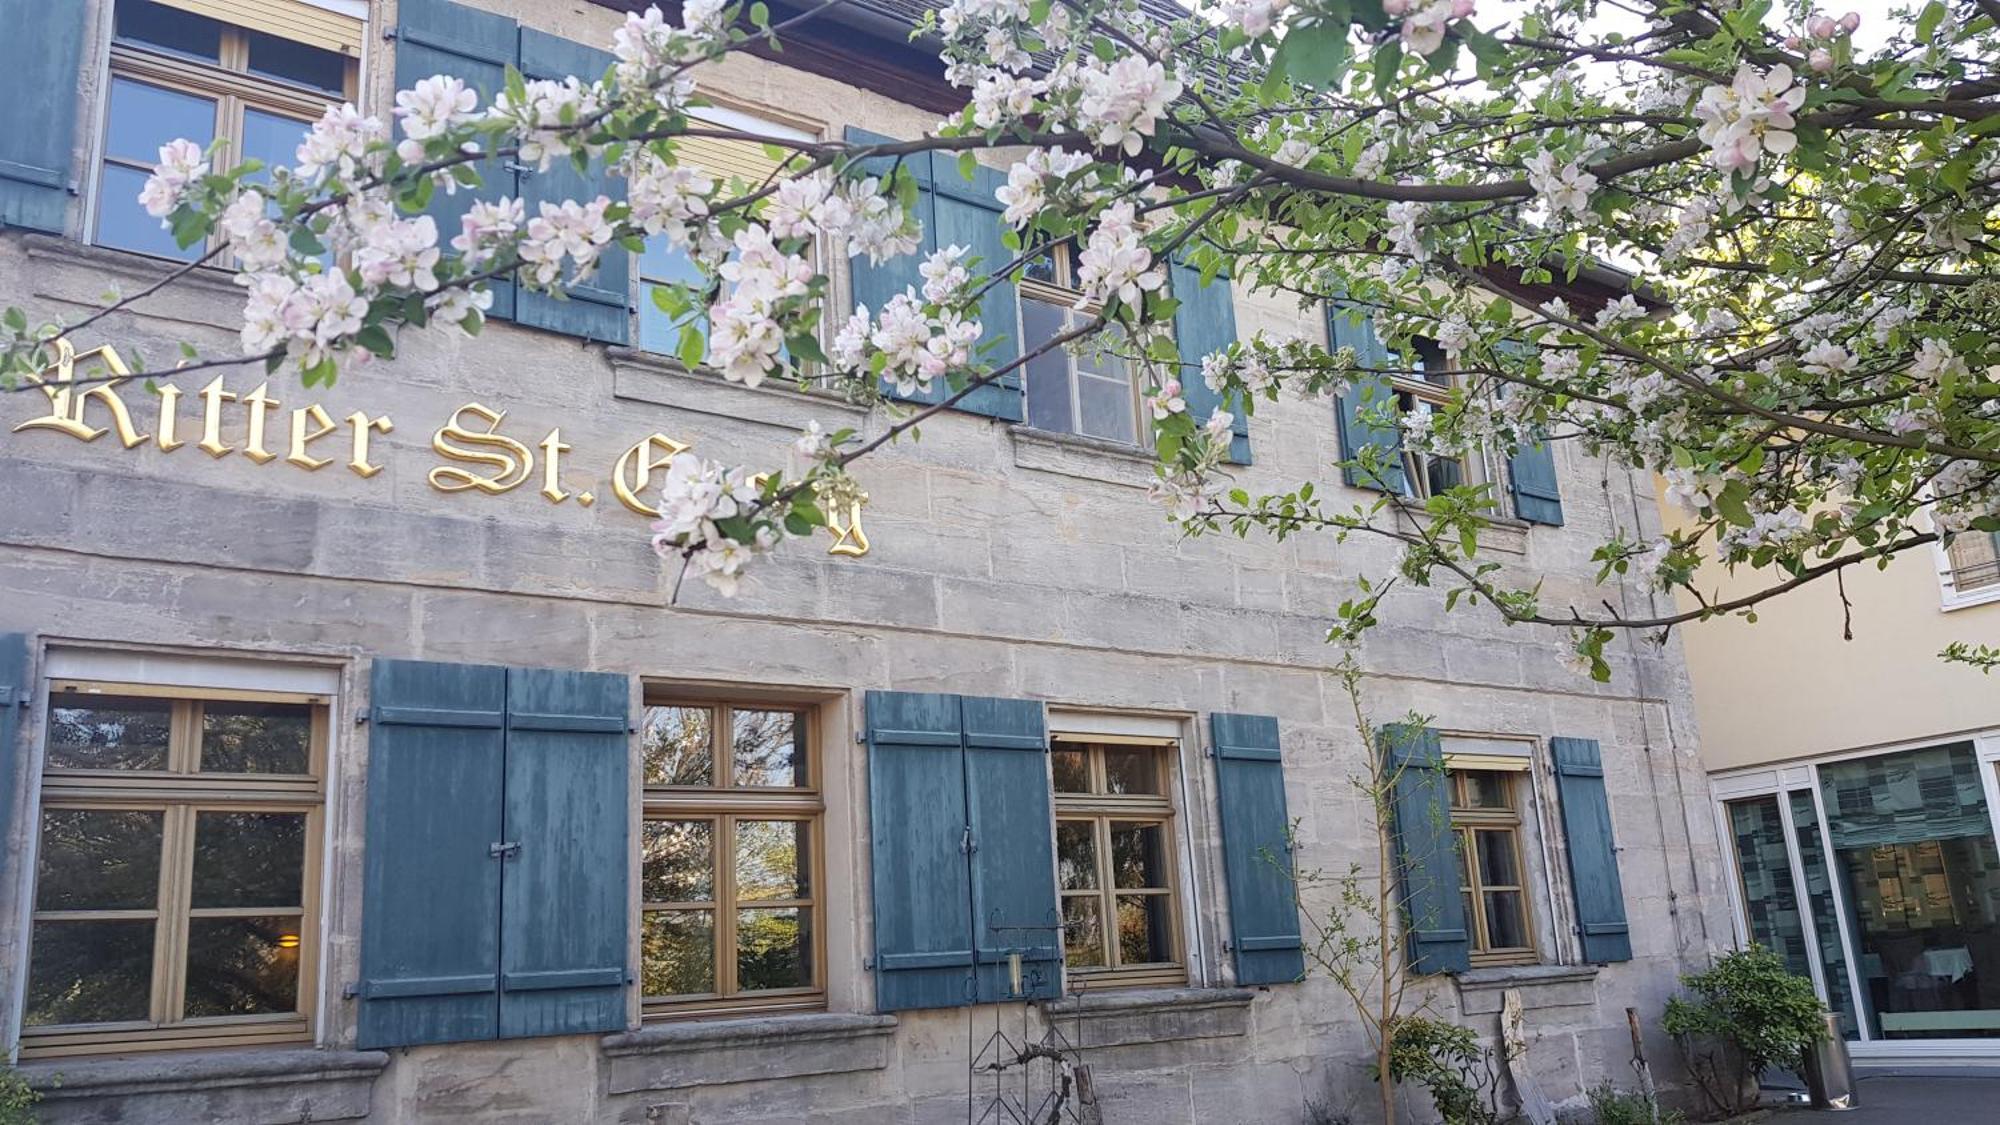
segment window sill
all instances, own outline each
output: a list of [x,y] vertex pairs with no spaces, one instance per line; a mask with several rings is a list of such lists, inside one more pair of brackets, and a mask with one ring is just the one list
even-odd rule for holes
[[825,429],[860,428],[869,411],[829,393],[801,391],[794,385],[773,381],[755,388],[730,382],[708,371],[692,371],[673,358],[626,347],[613,347],[607,350],[613,369],[613,397],[620,399],[649,403],[684,411],[783,429],[795,434],[811,421],[822,420]]
[[1047,1002],[1042,1008],[1051,1022],[1060,1024],[1075,1046],[1082,1049],[1137,1044],[1245,1036],[1249,1031],[1249,1012],[1256,993],[1247,989],[1180,988],[1176,989],[1104,989]]
[[[187,264],[46,234],[30,234],[22,240],[29,259],[35,264],[35,293],[40,297],[79,301],[92,306],[101,304],[107,278],[152,285]],[[191,270],[176,283],[175,289],[233,297],[232,311],[245,291],[234,283],[233,271],[219,266],[205,265]]]
[[1019,467],[1138,489],[1148,488],[1155,481],[1154,458],[1143,447],[1094,438],[1052,433],[1017,424],[1007,427],[1013,439],[1014,462]]
[[273,1120],[330,1121],[363,1119],[370,1111],[373,1081],[390,1061],[386,1052],[301,1049],[222,1050],[197,1053],[181,1051],[108,1058],[67,1058],[21,1063],[18,1071],[39,1094],[47,1111],[68,1119],[123,1119],[122,1100],[143,1098],[149,1120]]
[[1944,593],[1941,602],[1941,611],[1947,613],[1976,607],[2000,601],[2000,583],[1963,594]]
[[[1480,537],[1480,548],[1518,556],[1526,556],[1530,530],[1534,525],[1512,516],[1488,515]],[[1420,500],[1398,497],[1396,501],[1397,506],[1414,521],[1427,529],[1430,525],[1431,518]]]
[[886,1069],[898,1020],[892,1015],[817,1013],[807,1014],[658,1024],[604,1037],[601,1047],[609,1065],[609,1091],[613,1094]]
[[1498,1013],[1501,1009],[1505,992],[1520,989],[1523,1007],[1530,1010],[1569,1006],[1587,1006],[1596,1004],[1596,982],[1600,969],[1593,965],[1525,965],[1476,968],[1459,974],[1454,978],[1459,992],[1461,1011],[1466,1015]]

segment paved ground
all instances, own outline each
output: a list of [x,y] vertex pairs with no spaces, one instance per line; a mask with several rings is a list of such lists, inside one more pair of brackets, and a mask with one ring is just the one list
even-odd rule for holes
[[2000,1122],[2000,1072],[1984,1070],[1974,1074],[1933,1071],[1918,1073],[1901,1072],[1861,1076],[1858,1081],[1858,1105],[1850,1111],[1793,1110],[1778,1114],[1771,1125],[1803,1125],[1807,1122],[1829,1125],[1993,1125]]

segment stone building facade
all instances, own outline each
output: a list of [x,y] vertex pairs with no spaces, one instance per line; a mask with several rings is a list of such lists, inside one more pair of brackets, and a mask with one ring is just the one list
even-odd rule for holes
[[[0,395],[0,1029],[47,1121],[940,1122],[972,1117],[1048,1077],[983,1071],[996,1045],[1060,1034],[1090,1068],[1105,1121],[1289,1122],[1369,1113],[1365,1045],[1345,1000],[1304,958],[1322,902],[1295,911],[1265,854],[1287,850],[1300,869],[1340,870],[1373,854],[1373,834],[1349,780],[1367,755],[1324,639],[1331,609],[1391,560],[1378,543],[1181,538],[1143,494],[1150,469],[1131,443],[955,412],[863,463],[865,542],[795,544],[760,565],[734,600],[661,570],[637,510],[667,449],[770,464],[808,420],[872,432],[884,422],[819,396],[728,384],[647,350],[648,326],[614,299],[499,319],[477,338],[426,332],[325,388],[241,368],[86,395],[87,383]],[[1363,651],[1371,721],[1426,714],[1447,768],[1427,794],[1480,854],[1477,888],[1439,897],[1422,986],[1435,1012],[1493,1036],[1508,992],[1525,1009],[1526,1072],[1558,1104],[1628,1075],[1627,1007],[1652,1021],[1677,978],[1731,939],[1679,650],[1625,649],[1604,686],[1563,667],[1562,639],[1405,591]],[[567,0],[221,0],[95,0],[12,16],[36,25],[0,48],[11,178],[0,195],[0,294],[43,315],[68,315],[162,276],[153,234],[121,210],[135,138],[204,114],[250,151],[274,116],[342,95],[382,113],[402,67],[609,41],[621,5]],[[861,5],[772,58],[739,54],[700,75],[720,111],[817,136],[920,134],[945,95]],[[1539,522],[1502,518],[1493,547],[1557,597],[1590,586],[1590,545],[1613,523],[1657,524],[1648,484],[1558,447]],[[224,274],[204,270],[91,329],[79,348],[230,353],[242,297]],[[1251,489],[1324,477],[1343,440],[1334,402],[1288,400],[1252,418],[1240,476]],[[1236,332],[1329,332],[1325,311],[1246,290],[1219,294]],[[1465,460],[1514,493],[1505,456]],[[834,256],[837,301],[865,286]],[[632,308],[652,264],[623,263]],[[84,350],[70,372],[86,379],[106,358]]]

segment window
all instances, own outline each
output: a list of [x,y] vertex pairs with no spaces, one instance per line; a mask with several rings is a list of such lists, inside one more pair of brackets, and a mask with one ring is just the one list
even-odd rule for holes
[[[1114,353],[1118,339],[1109,331],[1072,349],[1055,348],[1025,363],[1025,423],[1036,429],[1131,444],[1139,443],[1139,390],[1125,362]],[[1085,304],[1075,285],[1073,247],[1065,243],[1051,246],[1046,253],[1030,262],[1020,285],[1021,351],[1029,354],[1096,315],[1096,307]]]
[[[1416,337],[1411,340],[1410,352],[1401,358],[1409,370],[1394,375],[1391,379],[1398,415],[1428,415],[1446,407],[1457,380],[1440,345],[1427,337]],[[1420,499],[1429,497],[1470,482],[1467,459],[1459,457],[1442,457],[1412,450],[1406,445],[1401,450],[1406,495]]]
[[641,837],[642,985],[646,1014],[662,1016],[720,1010],[783,1010],[824,1005],[819,843],[821,811],[813,712],[807,707],[664,698],[647,706],[642,736],[645,820]]
[[2000,592],[2000,533],[1966,531],[1953,536],[1944,551],[1947,566],[1944,573],[1947,601],[1977,593]]
[[[354,97],[358,71],[352,58],[338,50],[216,20],[187,9],[199,7],[188,0],[168,4],[137,0],[117,0],[93,237],[98,244],[184,261],[199,259],[210,246],[177,247],[172,236],[138,204],[137,197],[156,164],[159,147],[179,137],[204,146],[220,138],[227,143],[217,161],[226,167],[250,157],[271,165],[293,165],[300,138],[328,106]],[[329,14],[308,7],[309,24],[325,23]],[[290,0],[262,0],[284,14],[294,6]],[[358,53],[359,29],[354,23],[352,52]]]
[[1522,820],[1518,780],[1527,774],[1497,770],[1456,769],[1451,771],[1451,826],[1457,837],[1460,882],[1474,965],[1522,964],[1538,961],[1528,908],[1528,879],[1521,846]]
[[324,696],[244,692],[204,692],[86,681],[57,681],[51,684],[22,1041],[23,1056],[308,1039],[317,948],[315,905],[329,708]]
[[1177,743],[1165,738],[1057,735],[1052,742],[1056,847],[1065,965],[1073,980],[1081,976],[1094,985],[1185,984],[1186,970],[1180,952],[1173,852],[1172,752]]
[[[662,235],[647,239],[640,260],[640,343],[643,350],[670,355],[680,355],[682,332],[691,328],[702,338],[704,355],[709,328],[706,297],[697,289],[707,282],[689,255]],[[769,155],[763,145],[739,140],[689,136],[677,142],[677,156],[684,165],[701,170],[729,195],[728,184],[736,180],[747,192],[763,186],[783,164]],[[804,130],[720,107],[704,107],[692,127],[734,129],[749,133],[807,141],[817,139]],[[681,307],[691,299],[692,307]]]

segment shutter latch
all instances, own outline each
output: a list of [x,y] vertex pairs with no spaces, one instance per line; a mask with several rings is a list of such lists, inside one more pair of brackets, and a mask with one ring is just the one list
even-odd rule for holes
[[540,171],[537,167],[529,165],[510,159],[503,164],[503,170],[519,175],[534,175]]
[[976,851],[972,829],[969,825],[964,828],[961,845],[961,854],[970,855]]
[[521,844],[518,840],[511,842],[496,842],[489,845],[489,855],[495,858],[506,858],[518,853],[521,848]]

